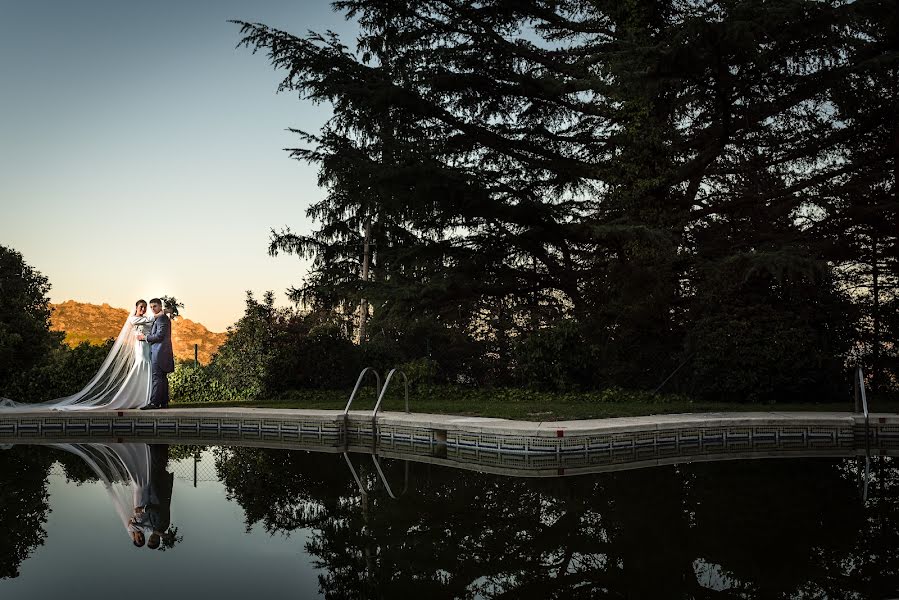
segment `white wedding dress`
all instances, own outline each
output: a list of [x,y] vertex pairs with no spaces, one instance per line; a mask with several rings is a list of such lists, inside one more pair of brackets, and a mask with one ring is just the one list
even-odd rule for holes
[[95,376],[78,392],[72,395],[38,403],[22,403],[0,398],[0,409],[13,409],[17,411],[58,410],[115,410],[140,408],[148,403],[151,380],[150,345],[145,341],[137,340],[137,333],[147,333],[154,319],[153,315],[141,316],[132,315],[128,317],[110,351]]
[[146,506],[150,485],[150,453],[148,444],[136,443],[119,443],[117,444],[51,444],[52,447],[77,455],[85,462],[96,475],[106,490],[127,533],[142,531],[146,538],[153,530],[134,521],[135,507]]

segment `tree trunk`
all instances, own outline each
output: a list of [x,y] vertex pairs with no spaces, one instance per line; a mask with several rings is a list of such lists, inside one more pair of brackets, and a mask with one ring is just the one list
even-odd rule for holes
[[[362,278],[363,286],[369,281],[370,257],[371,219],[371,214],[367,214],[365,222],[364,242],[362,270]],[[359,317],[359,344],[364,343],[366,336],[366,325],[368,314],[368,302],[364,294],[360,302]]]
[[873,305],[872,309],[873,325],[872,371],[871,376],[871,386],[873,394],[877,392],[880,380],[879,372],[880,370],[881,339],[880,290],[880,276],[878,246],[879,237],[876,232],[872,237],[872,285]]

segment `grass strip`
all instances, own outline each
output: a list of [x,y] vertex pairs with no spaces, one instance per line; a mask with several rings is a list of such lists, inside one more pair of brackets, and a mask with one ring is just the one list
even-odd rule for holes
[[[755,403],[696,401],[681,396],[653,394],[616,389],[585,393],[553,393],[509,388],[481,389],[435,387],[410,390],[409,403],[411,412],[468,416],[493,417],[531,421],[552,421],[688,413],[774,411],[847,412],[854,410],[852,402],[817,402],[813,401],[769,404]],[[343,410],[351,390],[295,390],[276,398],[257,400],[236,400],[221,402],[172,402],[172,408],[226,407]],[[391,388],[382,405],[381,411],[404,411],[402,387]],[[372,410],[376,401],[372,387],[358,393],[351,410]],[[899,412],[899,402],[893,399],[880,401],[873,399],[869,406],[872,412],[889,413]]]

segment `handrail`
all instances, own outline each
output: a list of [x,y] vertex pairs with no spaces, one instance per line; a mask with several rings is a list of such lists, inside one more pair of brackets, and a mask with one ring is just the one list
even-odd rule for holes
[[398,372],[403,377],[405,385],[405,412],[409,414],[409,392],[408,379],[404,372],[394,368],[388,373],[374,409],[371,416],[373,420],[376,419],[377,414],[389,384],[394,374]]
[[[378,475],[384,487],[390,498],[396,500],[397,496],[393,492],[381,467],[376,454],[372,454],[372,458]],[[352,463],[347,452],[342,452],[343,456],[357,485],[362,495],[367,496],[368,492]],[[409,461],[405,461],[405,473],[404,488],[400,495],[401,496],[405,494],[408,488],[409,482]]]
[[870,478],[870,464],[871,460],[869,455],[866,454],[865,459],[865,466],[863,483],[862,496],[862,500],[866,503],[868,498],[868,494]]
[[857,365],[855,373],[854,384],[855,408],[856,412],[863,412],[867,423],[869,415],[863,374],[861,366]]
[[[380,397],[382,395],[382,390],[380,376],[377,371],[372,367],[367,367],[362,370],[359,376],[346,406],[342,414],[346,417],[356,394],[361,384],[363,378],[366,373],[370,371],[376,376],[376,394],[379,398],[378,403],[380,403]],[[389,375],[387,380],[389,382]]]
[[367,495],[367,492],[364,487],[349,457],[347,452],[343,452],[343,456],[350,470],[353,477],[363,496]]
[[854,382],[855,412],[863,412],[865,423],[865,443],[866,457],[870,454],[870,435],[869,412],[867,402],[863,372],[861,365],[857,365],[855,373]]
[[389,485],[378,460],[376,455],[372,454],[372,459],[376,468],[377,472],[380,477],[383,484],[390,498],[396,500],[397,498],[392,491]]

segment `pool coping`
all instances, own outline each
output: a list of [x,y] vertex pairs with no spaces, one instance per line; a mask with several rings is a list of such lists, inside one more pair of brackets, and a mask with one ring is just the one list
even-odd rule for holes
[[695,461],[786,456],[845,456],[895,453],[899,448],[899,414],[871,414],[866,428],[864,416],[847,412],[818,412],[688,413],[571,421],[527,421],[419,413],[384,412],[374,422],[369,411],[352,411],[346,415],[338,410],[239,408],[195,408],[145,411],[0,411],[0,444],[113,443],[135,442],[200,445],[249,446],[329,452],[367,453],[388,458],[398,458],[510,475],[549,476],[627,469]]
[[[109,433],[132,433],[152,428],[155,433],[161,430],[189,428],[198,430],[215,428],[224,434],[231,430],[264,433],[273,428],[294,425],[300,432],[304,425],[320,432],[366,435],[382,438],[382,433],[398,429],[436,433],[438,442],[449,433],[531,438],[545,442],[552,440],[565,441],[598,435],[635,434],[693,429],[707,431],[711,429],[817,427],[851,430],[865,425],[864,415],[847,412],[785,412],[771,411],[728,413],[688,413],[564,421],[518,421],[509,419],[420,413],[382,412],[375,423],[368,411],[350,411],[347,415],[338,410],[247,408],[188,408],[164,410],[16,411],[0,410],[0,437],[21,432],[37,433],[66,431],[87,425],[108,424]],[[877,413],[869,416],[871,427],[892,437],[893,429],[899,435],[899,414]]]
[[[702,424],[706,426],[722,426],[747,423],[778,425],[786,422],[819,423],[862,423],[866,417],[859,413],[847,412],[774,411],[681,413],[671,413],[629,417],[616,417],[559,421],[523,421],[501,418],[424,413],[384,411],[378,414],[377,423],[394,423],[415,426],[427,426],[476,431],[491,431],[507,433],[556,436],[558,431],[582,432],[595,430],[614,431],[648,430]],[[343,419],[344,412],[340,410],[288,408],[290,409],[226,407],[222,408],[176,408],[165,410],[48,410],[0,410],[0,423],[12,419],[50,418],[68,420],[93,417],[151,420],[187,417],[268,418],[281,419],[293,417],[327,420]],[[869,418],[871,422],[899,423],[899,413],[872,413]],[[372,421],[371,411],[350,411],[346,414],[350,421]]]
[[[774,411],[682,413],[558,421],[523,421],[494,417],[483,417],[425,413],[409,413],[385,411],[378,414],[377,423],[476,432],[487,432],[548,437],[562,437],[567,433],[578,435],[596,431],[609,432],[640,431],[700,426],[713,427],[751,425],[818,424],[864,424],[865,417],[859,413],[838,412]],[[76,411],[38,410],[17,411],[13,410],[0,410],[0,423],[16,420],[47,419],[66,421],[89,418],[109,418],[126,421],[135,420],[150,422],[175,418],[205,418],[299,420],[342,421],[345,414],[340,410],[312,409],[227,408],[180,408],[164,410],[80,410]],[[370,411],[350,411],[346,415],[347,423],[367,423],[373,421]],[[899,423],[899,413],[872,413],[869,418],[872,423]]]

